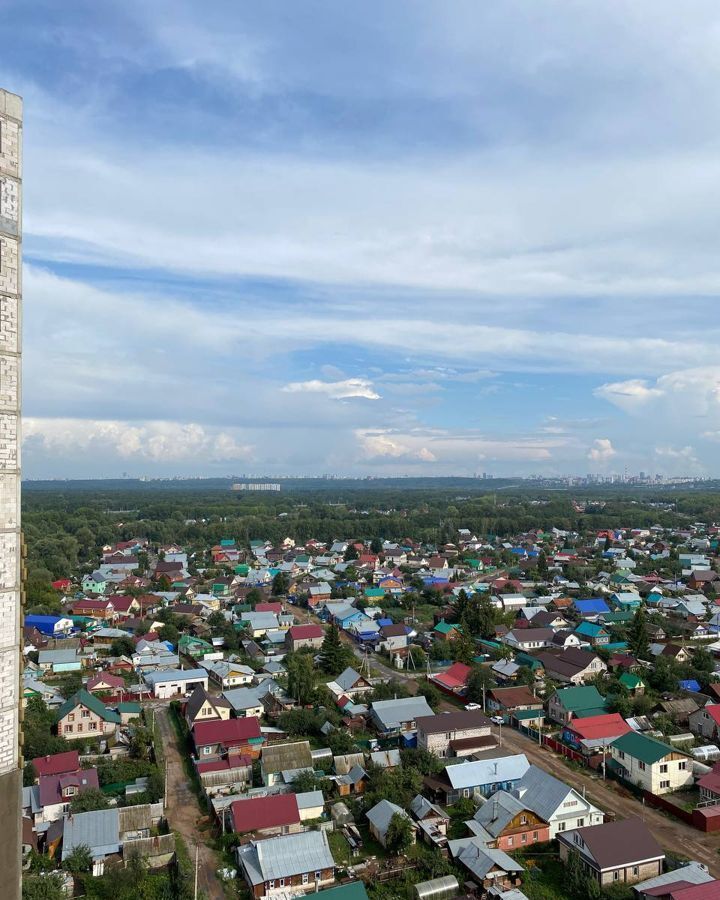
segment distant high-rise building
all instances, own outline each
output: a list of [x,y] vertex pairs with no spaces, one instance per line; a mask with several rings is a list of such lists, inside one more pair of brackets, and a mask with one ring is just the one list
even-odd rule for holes
[[0,896],[5,900],[17,900],[21,893],[21,808],[22,764],[19,733],[21,644],[21,585],[20,478],[20,388],[21,254],[22,100],[18,96],[0,89],[0,810],[5,823],[0,848]]

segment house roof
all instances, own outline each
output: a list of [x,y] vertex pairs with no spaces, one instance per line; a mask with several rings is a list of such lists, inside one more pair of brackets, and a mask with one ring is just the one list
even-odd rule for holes
[[577,714],[584,710],[597,709],[602,709],[605,705],[605,700],[594,685],[589,686],[577,686],[569,687],[557,690],[554,696],[556,700],[567,712],[571,712]]
[[632,865],[644,861],[664,858],[664,853],[642,819],[636,817],[577,829],[558,836],[573,847],[575,832],[581,837],[588,851],[601,870],[610,869]]
[[451,732],[455,730],[469,730],[479,728],[490,727],[491,723],[488,717],[479,711],[471,710],[467,711],[447,712],[441,714],[417,718],[416,723],[418,730],[428,734]]
[[372,711],[383,727],[388,730],[410,721],[423,717],[433,715],[432,710],[423,696],[376,701],[371,704]]
[[631,731],[630,727],[619,713],[610,713],[610,714],[573,719],[567,728],[586,741],[599,741],[611,738],[616,738]]
[[79,794],[93,788],[99,790],[98,771],[94,768],[89,769],[79,769],[73,772],[49,775],[44,775],[39,778],[39,794],[40,804],[44,807],[50,805],[58,804],[63,802],[62,791],[68,787],[74,787]]
[[[530,765],[516,787],[517,792],[522,795],[520,800],[531,810],[545,821],[549,822],[571,793],[582,800],[577,793],[571,787],[535,765]],[[583,800],[588,808],[593,808],[589,801]]]
[[630,731],[613,742],[612,746],[631,757],[639,760],[647,765],[652,765],[671,753],[677,752],[674,748],[660,741],[634,731]]
[[65,818],[64,822],[62,859],[66,860],[74,848],[83,845],[89,847],[94,858],[102,858],[107,855],[120,852],[119,823],[119,812],[117,808],[106,809],[74,814]]
[[605,601],[599,598],[592,598],[588,599],[579,599],[574,601],[575,608],[583,615],[594,614],[609,613],[610,609]]
[[294,834],[279,836],[241,846],[238,850],[238,859],[245,870],[252,884],[260,884],[273,879],[336,868],[329,846],[326,833],[322,831],[307,831]]
[[472,670],[471,667],[461,663],[457,662],[449,667],[447,671],[433,676],[433,680],[451,689],[456,689],[464,687],[467,683]]
[[105,721],[120,724],[120,716],[114,711],[109,709],[95,696],[84,689],[81,689],[68,699],[65,702],[59,709],[57,713],[57,719],[60,720],[79,705],[85,706]]
[[515,755],[490,759],[464,762],[446,767],[446,775],[453,789],[456,790],[521,779],[530,766],[524,753]]
[[291,626],[288,632],[291,639],[294,640],[303,640],[316,639],[324,637],[324,631],[322,627],[314,624],[308,624],[302,625]]
[[125,683],[122,677],[106,673],[99,673],[89,678],[86,684],[86,689],[90,691],[97,686],[105,684],[112,688],[123,688]]
[[340,687],[342,691],[346,691],[352,689],[359,680],[364,678],[356,670],[351,667],[347,667],[335,680],[335,683]]
[[275,794],[270,796],[236,800],[231,805],[234,832],[243,833],[264,829],[300,823],[300,815],[296,795],[290,792],[289,794]]
[[211,696],[202,685],[198,685],[191,694],[186,703],[185,712],[190,719],[194,719],[201,708],[206,701],[210,703],[214,708],[219,709],[219,708],[232,709],[232,705],[223,697]]
[[381,837],[385,836],[391,820],[394,815],[398,814],[406,818],[409,818],[408,814],[399,806],[383,798],[365,814],[372,825],[373,825]]
[[48,756],[36,758],[32,760],[32,765],[38,777],[42,776],[62,774],[75,771],[80,767],[79,758],[79,752],[76,750],[69,751]]
[[240,743],[254,739],[260,739],[262,735],[258,719],[254,717],[245,717],[232,719],[201,722],[196,722],[193,728],[193,738],[196,747],[214,744]]
[[262,768],[265,773],[273,773],[312,768],[312,757],[309,741],[298,741],[289,743],[270,745],[263,748],[262,753]]

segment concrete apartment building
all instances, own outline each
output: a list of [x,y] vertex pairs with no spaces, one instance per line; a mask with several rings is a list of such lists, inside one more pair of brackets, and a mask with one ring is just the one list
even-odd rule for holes
[[9,826],[0,845],[0,896],[12,900],[21,896],[21,806],[22,762],[19,747],[21,604],[20,461],[20,384],[21,244],[22,100],[16,95],[0,89],[0,807]]

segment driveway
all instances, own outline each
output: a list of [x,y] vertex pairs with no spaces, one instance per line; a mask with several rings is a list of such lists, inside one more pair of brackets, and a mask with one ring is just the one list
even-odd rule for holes
[[203,815],[199,807],[197,798],[190,788],[183,766],[182,753],[178,747],[176,735],[169,719],[169,711],[167,706],[154,706],[155,718],[162,736],[167,772],[166,814],[171,828],[183,837],[193,864],[195,860],[196,848],[199,848],[198,861],[198,891],[209,900],[224,900],[225,894],[221,883],[216,876],[216,871],[221,865],[215,853],[205,842],[205,837],[199,828],[199,822]]

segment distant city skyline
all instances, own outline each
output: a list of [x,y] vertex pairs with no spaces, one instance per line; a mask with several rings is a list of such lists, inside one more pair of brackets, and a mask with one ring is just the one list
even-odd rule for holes
[[685,16],[669,1],[563,6],[544,0],[526,4],[372,2],[355,7],[318,0],[296,5],[170,2],[107,4],[6,1],[2,26],[13,35],[0,60],[0,84],[24,96],[26,124],[25,270],[24,472],[30,477],[210,475],[241,469],[266,472],[453,475],[487,470],[499,475],[642,471],[701,476],[717,474],[720,443],[720,331],[717,241],[720,188],[717,56],[718,6],[702,0]]

